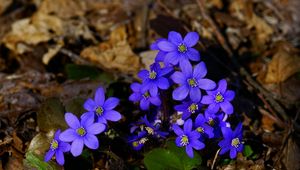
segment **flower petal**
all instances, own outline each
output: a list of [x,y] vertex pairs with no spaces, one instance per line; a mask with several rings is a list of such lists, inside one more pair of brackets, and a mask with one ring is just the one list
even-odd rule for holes
[[103,108],[104,106],[104,110],[111,110],[115,108],[119,103],[120,100],[118,98],[114,97],[109,97],[104,103]]
[[70,113],[66,113],[65,116],[65,120],[66,122],[71,128],[76,129],[80,127],[80,123],[78,119],[74,114]]
[[232,114],[233,112],[233,107],[231,103],[227,101],[224,101],[220,103],[221,109],[227,114]]
[[75,140],[78,136],[74,129],[68,129],[66,130],[60,134],[59,139],[62,141],[67,142],[71,142]]
[[199,80],[198,81],[198,87],[205,90],[211,90],[215,88],[216,86],[215,82],[209,79],[201,79]]
[[198,140],[192,140],[191,143],[191,145],[194,149],[199,150],[203,149],[205,146],[206,145]]
[[187,52],[186,51],[186,56],[187,56],[189,60],[194,61],[199,61],[200,59],[200,54],[198,50],[197,52],[197,50],[193,48],[189,48]]
[[93,149],[97,149],[99,146],[99,142],[96,136],[91,134],[86,134],[83,139],[84,143],[88,148]]
[[132,83],[130,87],[133,92],[140,92],[141,86],[141,84],[139,83]]
[[229,151],[230,150],[230,146],[228,146],[221,148],[221,149],[219,153],[221,155],[222,155]]
[[211,114],[217,113],[218,112],[220,108],[219,104],[213,103],[209,105],[207,109],[207,113],[208,112]]
[[175,132],[175,134],[179,136],[183,135],[183,130],[176,124],[175,123],[172,127],[174,132]]
[[112,121],[119,121],[121,118],[122,117],[120,113],[114,110],[111,110],[106,112],[105,113],[103,116],[105,117],[105,119]]
[[195,126],[196,128],[204,124],[206,121],[205,117],[201,114],[198,114],[198,115],[195,120]]
[[191,64],[188,60],[184,60],[180,62],[180,67],[182,71],[182,72],[185,76],[186,77],[191,77],[192,75],[192,73],[193,69]]
[[177,32],[173,31],[170,31],[168,35],[168,40],[174,44],[180,45],[178,44],[182,43],[183,40],[181,34]]
[[95,120],[95,113],[93,112],[88,112],[84,113],[81,117],[81,124],[83,127],[87,127],[91,125]]
[[181,137],[180,136],[176,138],[175,142],[178,147],[182,147],[181,142]]
[[155,62],[163,62],[165,57],[167,53],[167,52],[162,51],[158,51],[157,56],[156,54]]
[[199,34],[196,32],[189,32],[184,38],[184,40],[183,40],[185,44],[189,47],[191,47],[197,44],[197,43],[199,39]]
[[177,50],[177,46],[172,43],[168,41],[161,41],[157,44],[160,50],[161,49],[163,51],[169,52]]
[[101,87],[99,87],[96,91],[94,101],[95,99],[95,103],[99,106],[102,106],[105,100],[105,96],[104,89]]
[[184,84],[186,82],[186,78],[184,74],[181,72],[175,71],[177,72],[174,72],[171,76],[171,78],[175,83],[180,84]]
[[222,127],[221,130],[224,138],[229,140],[233,139],[232,138],[233,133],[231,129],[227,127]]
[[46,162],[47,162],[52,158],[55,153],[55,151],[50,149],[45,155],[44,160]]
[[54,140],[55,138],[57,140],[58,139],[61,132],[61,130],[59,129],[55,132],[54,136]]
[[218,83],[218,87],[217,91],[220,92],[222,93],[220,94],[224,94],[227,88],[227,81],[224,79],[220,80]]
[[205,96],[203,96],[201,100],[201,103],[204,104],[210,104],[214,103],[214,99],[213,96],[207,95]]
[[231,148],[230,151],[230,158],[233,159],[237,156],[237,152],[235,148]]
[[158,89],[156,84],[152,83],[151,88],[149,90],[150,95],[152,96],[156,96],[158,93]]
[[184,124],[184,133],[188,133],[189,132],[192,130],[193,124],[191,119],[188,119]]
[[150,105],[150,101],[146,100],[147,99],[142,99],[140,102],[140,108],[143,110],[148,110]]
[[145,69],[144,69],[140,71],[139,70],[138,77],[143,80],[148,78],[149,76],[149,71]]
[[63,165],[65,161],[64,158],[63,152],[61,151],[57,151],[55,154],[57,162],[59,165]]
[[164,90],[168,89],[170,85],[168,79],[164,78],[165,77],[160,77],[158,80],[157,84],[159,88]]
[[206,76],[207,72],[207,70],[206,66],[204,62],[201,62],[194,67],[193,76],[194,77],[197,79],[200,79]]
[[164,60],[165,65],[170,64],[177,65],[179,61],[179,56],[178,51],[173,51],[168,53],[167,53]]
[[83,139],[78,138],[74,140],[71,145],[71,152],[74,157],[75,157],[79,156],[82,152],[84,144]]
[[98,116],[97,124],[98,123],[107,124],[107,123],[106,119],[102,116]]
[[100,123],[95,123],[91,125],[86,128],[87,129],[87,133],[92,134],[94,135],[99,134],[105,130],[106,128],[106,126],[104,124]]
[[201,99],[201,92],[199,88],[198,87],[194,87],[192,88],[191,88],[189,93],[190,95],[190,99],[194,102],[199,102]]
[[61,152],[66,152],[70,151],[71,146],[69,145],[71,144],[67,143],[61,141],[59,144],[59,150],[63,151]]
[[84,106],[84,109],[88,111],[94,111],[97,106],[95,102],[91,99],[90,98],[86,100],[83,106]]
[[155,97],[153,97],[149,98],[150,102],[154,105],[156,106],[160,106],[161,105],[161,101],[159,97],[157,96]]
[[189,145],[187,145],[186,148],[186,152],[189,157],[192,158],[194,157],[194,155],[192,147]]
[[227,101],[232,101],[233,100],[235,96],[235,92],[231,90],[229,90],[225,92],[224,97]]
[[129,100],[133,102],[136,102],[141,100],[142,98],[142,97],[141,93],[133,93],[129,96]]
[[186,98],[189,92],[189,88],[185,85],[183,85],[177,88],[173,91],[172,96],[174,100],[182,100]]

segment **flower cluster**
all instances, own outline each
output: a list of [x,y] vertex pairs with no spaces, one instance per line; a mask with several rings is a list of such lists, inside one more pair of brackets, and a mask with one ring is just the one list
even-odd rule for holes
[[64,163],[64,157],[63,153],[70,151],[74,157],[81,155],[84,147],[85,146],[90,149],[96,149],[99,147],[99,143],[97,135],[103,132],[107,129],[107,120],[112,121],[117,121],[121,119],[121,114],[113,109],[119,104],[119,99],[112,97],[105,100],[105,96],[104,89],[101,87],[96,90],[94,99],[87,99],[83,106],[87,112],[81,115],[79,120],[74,114],[70,113],[65,113],[65,120],[69,128],[62,132],[61,130],[57,130],[51,143],[49,151],[45,154],[45,161],[47,162],[55,155],[58,164],[63,165]]
[[[148,70],[143,70],[138,73],[138,77],[141,79],[140,83],[135,82],[130,86],[133,92],[129,98],[133,102],[138,103],[141,109],[154,117],[153,121],[148,121],[146,114],[141,121],[133,125],[131,133],[135,134],[129,138],[129,142],[135,150],[139,150],[144,146],[145,142],[149,140],[149,136],[164,137],[168,133],[160,131],[160,119],[162,115],[168,115],[170,124],[170,129],[174,131],[177,136],[175,143],[179,147],[185,147],[188,156],[193,157],[193,149],[198,150],[205,148],[205,140],[217,140],[221,149],[220,154],[224,154],[230,151],[230,157],[235,159],[237,152],[241,152],[243,148],[242,139],[242,125],[239,123],[234,131],[231,130],[231,125],[227,118],[233,114],[234,110],[231,102],[235,96],[235,92],[227,89],[227,81],[223,79],[216,83],[212,80],[206,77],[207,73],[207,69],[205,63],[200,60],[200,53],[194,47],[197,43],[199,39],[199,35],[195,32],[190,32],[183,38],[180,33],[171,30],[167,39],[163,38],[157,40],[151,45],[151,49],[158,51],[155,61]],[[163,108],[172,106],[173,103],[168,103],[162,102],[170,96],[163,95],[165,90],[172,91],[172,97],[177,104],[172,108],[163,110]],[[166,112],[166,110],[173,110],[175,111]]]

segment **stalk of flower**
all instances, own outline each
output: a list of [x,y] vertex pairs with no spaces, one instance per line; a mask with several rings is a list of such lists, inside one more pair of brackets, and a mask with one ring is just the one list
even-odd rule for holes
[[176,71],[171,77],[174,82],[180,85],[180,86],[173,91],[172,95],[174,100],[182,100],[189,96],[192,101],[195,102],[199,102],[201,99],[201,89],[207,90],[211,90],[215,88],[216,86],[215,82],[209,79],[203,78],[206,76],[207,72],[206,66],[205,66],[204,62],[202,62],[196,65],[194,69],[189,61],[184,61],[186,62],[182,62],[183,64],[181,68],[182,72]]
[[60,140],[59,137],[61,130],[60,129],[55,132],[54,137],[50,144],[50,148],[45,155],[44,160],[46,162],[47,162],[55,155],[56,160],[59,165],[63,165],[64,163],[65,162],[63,153],[66,152],[68,152],[70,149],[70,144],[67,143]]
[[222,130],[223,138],[225,138],[221,141],[220,141],[218,145],[221,147],[220,153],[218,154],[222,155],[229,151],[230,153],[230,158],[233,159],[236,157],[238,152],[242,152],[243,148],[242,139],[242,123],[239,123],[233,132],[230,128],[224,127],[220,130]]
[[81,116],[81,118],[90,117],[90,116],[94,117],[96,114],[97,120],[97,122],[102,123],[107,123],[107,120],[112,121],[119,121],[121,118],[121,114],[113,109],[119,104],[119,99],[114,97],[109,97],[109,98],[105,100],[105,96],[104,89],[101,87],[99,87],[96,91],[94,100],[90,99],[90,98],[85,101],[84,106],[84,108],[89,112],[87,112]]
[[233,100],[235,95],[234,91],[230,90],[227,90],[227,83],[225,79],[223,79],[218,82],[218,88],[215,90],[211,91],[207,91],[207,94],[209,94],[202,97],[201,103],[209,105],[207,110],[211,113],[217,113],[220,109],[220,108],[227,114],[232,114],[233,112],[233,107],[231,103],[229,102]]
[[99,142],[96,136],[95,135],[99,134],[104,131],[106,128],[105,124],[99,123],[94,123],[94,117],[92,116],[86,117],[80,121],[78,119],[74,114],[70,113],[66,113],[65,116],[65,120],[68,125],[71,128],[69,128],[60,134],[59,139],[62,141],[67,142],[71,142],[71,152],[74,157],[79,156],[82,152],[84,145],[91,149],[97,149],[99,146]]
[[175,142],[178,147],[185,147],[187,155],[192,158],[194,157],[193,149],[198,150],[200,150],[204,148],[206,146],[198,139],[200,138],[200,134],[196,131],[194,129],[194,131],[192,130],[193,124],[191,119],[188,119],[184,124],[183,130],[176,124],[173,125],[173,129],[176,134],[179,137],[177,137]]

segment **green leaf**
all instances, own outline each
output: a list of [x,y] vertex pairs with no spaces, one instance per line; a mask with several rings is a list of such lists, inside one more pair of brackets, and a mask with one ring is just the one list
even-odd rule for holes
[[167,150],[168,148],[171,152],[175,153],[180,160],[184,170],[190,170],[197,167],[201,165],[202,161],[202,159],[200,155],[194,150],[194,157],[192,158],[188,157],[186,153],[185,148],[181,148],[176,146],[174,142],[175,141],[168,141],[167,144]]
[[53,163],[49,163],[45,162],[44,161],[42,157],[37,155],[32,152],[27,152],[25,156],[26,157],[24,161],[24,166],[28,168],[28,169],[32,169],[47,170],[56,170],[60,169]]
[[194,151],[194,158],[192,158],[188,157],[185,151],[185,148],[180,148],[175,145],[174,141],[170,141],[166,143],[168,144],[167,145],[166,149],[158,148],[151,151],[145,155],[144,162],[148,170],[162,170],[171,169],[190,170],[196,168],[200,166],[202,161],[201,157],[198,153]]
[[253,151],[250,145],[246,145],[244,146],[243,155],[246,157],[250,157],[253,153]]
[[157,149],[154,149],[145,155],[144,162],[145,165],[148,170],[163,170],[170,169],[179,170],[183,169],[183,165],[182,165],[180,160],[178,156],[174,153],[168,150],[160,148],[155,148]]

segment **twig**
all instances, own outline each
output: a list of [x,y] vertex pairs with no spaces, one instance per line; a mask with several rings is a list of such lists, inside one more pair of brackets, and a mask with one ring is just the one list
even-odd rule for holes
[[218,150],[215,155],[211,168],[211,170],[215,169],[214,168],[214,166],[216,162],[216,160],[221,149],[218,149]]

